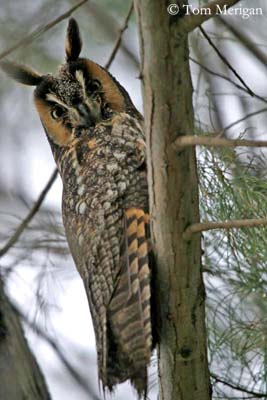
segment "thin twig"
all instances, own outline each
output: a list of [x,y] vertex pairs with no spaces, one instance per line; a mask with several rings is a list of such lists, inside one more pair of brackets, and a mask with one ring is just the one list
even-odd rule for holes
[[196,223],[191,225],[184,231],[183,235],[183,239],[187,241],[191,239],[192,235],[206,231],[218,229],[227,229],[225,230],[244,228],[253,228],[267,225],[267,218],[260,218],[258,219],[248,219],[236,220],[224,221],[204,222]]
[[109,69],[111,64],[112,63],[119,48],[121,43],[123,32],[127,29],[129,20],[133,11],[133,1],[132,1],[129,9],[124,22],[123,26],[119,31],[118,36],[116,40],[115,44],[107,62],[106,61],[105,68],[108,69]]
[[[202,64],[193,58],[191,57],[189,57],[190,60],[199,66],[204,70],[210,74],[214,76],[227,81],[237,88],[238,89],[246,93],[250,94],[247,89],[233,81],[229,77],[222,74],[216,72],[210,69],[206,66]],[[254,98],[256,98],[261,101],[267,104],[267,99],[258,95],[255,92],[254,94]]]
[[[112,16],[107,7],[103,11],[103,9],[99,4],[100,2],[95,1],[90,3],[90,11],[93,15],[97,23],[99,23],[107,33],[110,36],[115,37],[114,43],[118,36],[118,32],[119,28],[117,20]],[[127,41],[122,41],[120,45],[120,49],[124,54],[124,55],[128,57],[135,67],[137,69],[139,69],[139,60],[137,56],[132,49],[129,48]]]
[[13,235],[9,238],[7,242],[0,250],[0,257],[4,256],[9,250],[16,242],[19,238],[22,233],[29,224],[33,218],[40,208],[46,196],[53,184],[56,179],[58,173],[58,169],[55,169],[46,185],[40,194],[37,200],[27,215],[22,221],[15,231]]
[[0,60],[19,48],[19,47],[28,45],[42,34],[49,30],[57,24],[63,20],[67,18],[78,8],[88,1],[89,0],[83,0],[77,4],[70,9],[66,12],[49,23],[42,27],[37,28],[35,31],[21,39],[21,40],[11,47],[5,50],[1,53],[0,54]]
[[211,373],[211,377],[217,382],[218,382],[235,390],[246,393],[247,394],[255,396],[253,397],[261,398],[265,398],[267,397],[267,393],[262,393],[249,390],[244,387],[222,379],[215,374]]
[[[243,117],[231,123],[224,128],[223,127],[222,134],[222,135],[228,130],[235,126],[236,125],[244,121],[249,118],[254,117],[252,116],[258,115],[264,112],[267,112],[267,108],[263,108],[263,109],[249,113]],[[258,147],[263,147],[261,146],[255,146]],[[252,147],[254,147],[253,145]]]
[[176,149],[180,149],[182,147],[195,146],[197,145],[215,147],[267,147],[267,141],[260,141],[240,139],[229,139],[217,137],[202,136],[192,135],[193,136],[188,135],[184,135],[179,137],[175,140],[174,145]]
[[[233,6],[238,2],[241,0],[215,0],[217,1],[212,1],[203,7],[199,8],[197,13],[196,11],[194,15],[193,14],[187,15],[183,17],[183,21],[187,30],[191,31],[198,27],[202,24],[218,14],[218,10],[223,9],[226,5],[226,8],[229,8]],[[209,10],[208,14],[206,11],[204,11],[208,9]]]
[[223,62],[233,73],[236,77],[242,84],[247,90],[249,94],[253,97],[255,96],[255,94],[249,87],[246,83],[238,73],[232,66],[226,58],[219,50],[215,45],[208,34],[207,33],[204,29],[202,26],[199,27],[201,32],[212,48],[214,49],[216,53]]

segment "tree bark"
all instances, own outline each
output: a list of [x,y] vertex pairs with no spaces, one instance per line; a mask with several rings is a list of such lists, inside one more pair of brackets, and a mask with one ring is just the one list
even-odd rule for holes
[[[172,145],[179,135],[191,134],[194,130],[194,119],[192,103],[192,87],[189,67],[187,35],[183,28],[182,16],[172,16],[167,13],[167,7],[171,2],[163,0],[135,0],[135,8],[139,24],[142,65],[141,74],[143,81],[143,90],[147,147],[152,238],[157,261],[156,292],[158,304],[158,320],[159,337],[158,356],[160,395],[161,400],[207,400],[211,397],[207,356],[205,317],[205,294],[202,277],[200,235],[196,235],[188,242],[184,241],[182,235],[187,226],[199,221],[198,181],[194,148],[184,148],[177,152]],[[186,2],[179,1],[180,6]]]
[[51,399],[49,394],[42,374],[29,348],[22,329],[19,317],[13,308],[4,292],[3,283],[0,278],[0,399],[17,400],[47,400]]

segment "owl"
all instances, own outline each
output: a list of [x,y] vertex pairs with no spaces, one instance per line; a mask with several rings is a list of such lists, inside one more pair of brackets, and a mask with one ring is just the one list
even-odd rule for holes
[[42,75],[25,66],[7,61],[1,62],[1,68],[11,77],[23,84],[35,86],[34,102],[63,182],[62,213],[67,240],[73,259],[83,281],[88,300],[95,331],[99,377],[105,389],[112,391],[114,386],[129,379],[137,391],[140,397],[146,394],[147,382],[147,368],[149,364],[152,350],[156,342],[152,318],[154,307],[151,294],[153,257],[149,240],[149,221],[146,152],[143,118],[133,104],[127,92],[106,69],[91,60],[79,57],[82,46],[78,25],[74,19],[70,19],[67,31],[65,48],[66,52],[66,63],[61,65],[56,75]]

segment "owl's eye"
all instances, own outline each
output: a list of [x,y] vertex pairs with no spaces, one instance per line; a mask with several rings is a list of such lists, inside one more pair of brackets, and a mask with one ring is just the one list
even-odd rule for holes
[[92,92],[96,91],[100,88],[101,84],[99,80],[96,79],[90,82],[90,88]]
[[56,120],[62,117],[65,111],[62,107],[58,106],[57,106],[52,109],[51,114],[52,118]]
[[103,104],[105,105],[103,106],[101,112],[102,110],[102,118],[105,120],[110,119],[112,116],[112,111],[108,106],[107,104]]

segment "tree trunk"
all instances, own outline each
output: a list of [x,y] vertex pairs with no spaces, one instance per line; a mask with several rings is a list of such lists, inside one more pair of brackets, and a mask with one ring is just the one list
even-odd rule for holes
[[43,376],[29,348],[26,340],[24,336],[19,317],[16,312],[12,307],[7,297],[4,292],[3,283],[0,278],[0,399],[13,400],[49,400],[50,398]]
[[186,148],[177,153],[172,144],[179,135],[194,134],[194,119],[192,103],[192,88],[188,57],[188,37],[182,25],[182,17],[169,15],[166,8],[171,2],[163,0],[135,0],[135,7],[139,23],[141,54],[142,61],[141,74],[143,81],[143,88],[146,134],[148,149],[148,168],[152,238],[157,261],[156,292],[158,304],[158,320],[159,337],[158,356],[160,395],[161,400],[210,400],[210,389],[206,341],[204,291],[201,268],[201,258],[200,235],[196,235],[187,243],[182,237],[183,231],[191,224],[199,221],[198,183],[196,161],[194,148]]

